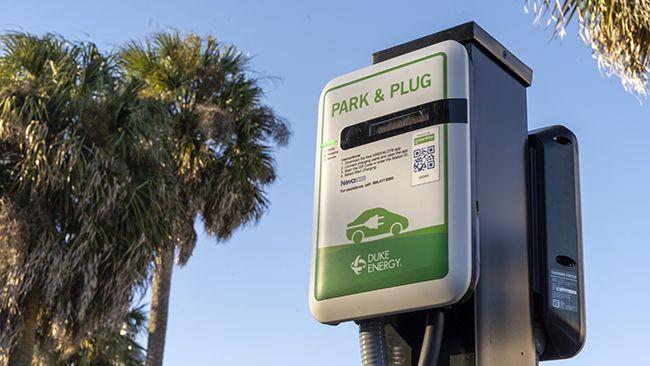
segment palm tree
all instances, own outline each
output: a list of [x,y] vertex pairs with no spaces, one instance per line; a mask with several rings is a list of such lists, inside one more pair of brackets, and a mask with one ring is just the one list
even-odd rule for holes
[[97,328],[113,328],[121,323],[129,309],[135,292],[144,290],[151,272],[154,255],[170,245],[175,222],[169,219],[181,208],[169,153],[169,131],[168,115],[157,102],[140,98],[141,84],[121,82],[114,57],[102,55],[93,44],[71,43],[55,35],[36,36],[22,33],[10,33],[0,36],[0,290],[0,358],[11,365],[32,365],[36,342],[65,356],[73,352],[78,344]]
[[[286,145],[290,134],[287,123],[262,102],[263,91],[258,80],[248,74],[249,59],[235,48],[219,44],[212,36],[204,39],[194,34],[183,36],[176,32],[157,33],[144,43],[132,42],[122,49],[122,56],[126,73],[134,80],[141,80],[145,83],[144,96],[155,98],[166,104],[173,121],[174,163],[186,214],[178,218],[176,238],[179,252],[178,261],[182,266],[188,261],[195,245],[194,221],[200,217],[207,232],[220,240],[228,238],[237,227],[260,219],[268,205],[264,190],[276,177],[274,155],[274,146]],[[171,276],[175,251],[168,249],[157,256],[154,278],[147,353],[147,366],[162,366]]]
[[618,75],[625,89],[631,90],[639,95],[646,95],[648,90],[648,76],[650,72],[650,1],[622,0],[566,0],[562,1],[554,0],[528,0],[529,4],[536,16],[536,22],[548,14],[548,24],[554,24],[555,33],[560,36],[564,36],[567,24],[577,15],[580,27],[580,34],[583,40],[590,45],[600,68],[605,70],[609,75]]
[[144,349],[136,340],[137,335],[146,331],[146,316],[141,306],[131,309],[122,325],[118,329],[108,328],[100,328],[94,331],[87,339],[83,340],[76,351],[65,358],[59,353],[52,355],[46,354],[39,359],[38,366],[143,366],[145,359]]

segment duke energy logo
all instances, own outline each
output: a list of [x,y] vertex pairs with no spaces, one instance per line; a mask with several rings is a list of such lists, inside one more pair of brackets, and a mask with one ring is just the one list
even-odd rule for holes
[[366,265],[366,260],[362,259],[360,255],[358,255],[351,265],[351,268],[354,272],[357,275],[361,274]]
[[366,260],[359,255],[357,256],[350,266],[356,275],[360,275],[366,269],[366,273],[381,272],[394,269],[402,266],[401,258],[391,258],[390,250],[386,250],[369,254]]

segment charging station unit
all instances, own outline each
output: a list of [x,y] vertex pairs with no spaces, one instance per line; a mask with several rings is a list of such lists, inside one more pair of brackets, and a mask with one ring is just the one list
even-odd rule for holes
[[454,304],[463,298],[471,288],[472,272],[470,177],[470,137],[468,123],[468,58],[465,49],[458,42],[446,41],[337,78],[326,86],[321,98],[316,177],[316,202],[311,307],[313,315],[321,322],[330,323],[374,317],[400,312]]
[[[379,342],[388,354],[376,365],[507,366],[535,365],[537,361],[573,357],[584,344],[585,327],[577,145],[574,134],[560,126],[527,133],[526,89],[532,83],[532,71],[475,23],[471,22],[375,53],[372,65],[331,80],[320,94],[314,196],[313,249],[310,278],[309,304],[313,316],[322,323],[333,324],[353,320],[363,326],[388,325]],[[422,359],[433,351],[435,358]],[[432,341],[428,331],[436,328]]]

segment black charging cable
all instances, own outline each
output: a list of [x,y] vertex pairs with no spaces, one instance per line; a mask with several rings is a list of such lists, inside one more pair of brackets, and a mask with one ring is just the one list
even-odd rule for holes
[[445,318],[445,313],[441,311],[431,311],[427,312],[425,333],[418,363],[418,366],[437,366],[439,360],[442,342]]

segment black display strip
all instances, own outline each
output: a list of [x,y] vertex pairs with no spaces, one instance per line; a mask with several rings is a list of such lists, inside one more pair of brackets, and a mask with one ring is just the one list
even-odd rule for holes
[[341,149],[345,150],[408,132],[435,125],[449,123],[467,123],[468,113],[467,100],[463,98],[452,98],[434,101],[406,109],[377,118],[346,127],[341,131],[340,142]]

